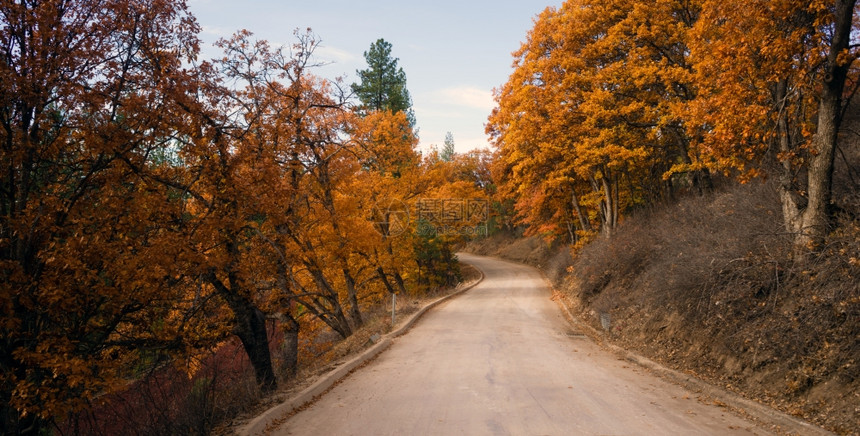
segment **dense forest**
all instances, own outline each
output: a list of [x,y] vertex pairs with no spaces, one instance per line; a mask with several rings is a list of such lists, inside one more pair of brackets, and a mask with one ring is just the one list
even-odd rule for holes
[[[760,210],[781,225],[792,261],[810,260],[827,250],[834,235],[857,234],[857,149],[847,147],[844,119],[858,86],[856,1],[569,0],[540,14],[516,54],[510,79],[498,89],[487,127],[494,149],[455,154],[451,137],[441,151],[418,152],[417,128],[405,76],[385,39],[373,42],[364,54],[368,67],[353,84],[314,76],[315,34],[296,32],[292,46],[275,47],[244,30],[220,42],[221,59],[200,60],[200,27],[182,0],[60,0],[0,2],[0,317],[0,422],[6,434],[87,433],[76,425],[77,415],[134,388],[136,381],[174,371],[191,381],[187,395],[216,382],[202,370],[217,351],[234,342],[247,360],[255,387],[265,394],[295,376],[304,348],[325,331],[346,339],[365,323],[365,314],[395,294],[424,295],[460,281],[454,251],[457,244],[495,232],[522,231],[580,252],[614,238],[621,223],[639,211],[665,209],[685,195],[707,195],[721,185],[766,180],[774,185],[780,208]],[[860,303],[855,290],[840,301],[844,314],[857,314]],[[838,253],[855,272],[860,265],[856,244]]]

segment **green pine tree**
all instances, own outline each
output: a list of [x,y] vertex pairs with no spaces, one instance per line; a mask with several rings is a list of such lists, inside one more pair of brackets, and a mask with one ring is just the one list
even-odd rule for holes
[[376,42],[372,43],[369,50],[363,53],[369,68],[362,70],[356,70],[361,83],[352,83],[351,88],[361,102],[364,111],[389,110],[395,112],[405,112],[413,129],[415,125],[415,119],[410,95],[406,86],[406,76],[402,68],[398,66],[399,58],[393,58],[391,54],[392,45],[380,37]]

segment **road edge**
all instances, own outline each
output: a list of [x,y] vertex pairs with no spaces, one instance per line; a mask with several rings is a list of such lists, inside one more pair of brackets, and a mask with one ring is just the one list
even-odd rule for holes
[[392,344],[392,340],[407,333],[420,318],[430,310],[440,304],[464,293],[481,283],[485,277],[484,272],[475,267],[480,274],[479,278],[474,282],[465,286],[461,289],[427,304],[416,312],[402,325],[398,329],[388,333],[376,344],[336,368],[321,376],[318,380],[295,396],[265,411],[253,419],[235,433],[240,436],[255,436],[268,434],[276,427],[284,423],[292,412],[306,405],[325,392],[357,368],[373,359],[383,352]]

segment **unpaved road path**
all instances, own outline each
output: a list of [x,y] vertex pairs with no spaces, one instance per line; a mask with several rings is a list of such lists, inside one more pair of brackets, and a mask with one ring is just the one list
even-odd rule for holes
[[486,273],[484,281],[470,291],[433,309],[409,332],[364,368],[359,369],[311,405],[287,420],[274,434],[293,435],[616,435],[768,434],[722,407],[701,403],[695,394],[656,377],[606,351],[587,338],[573,331],[550,296],[546,283],[535,269],[519,264],[464,254],[459,257]]

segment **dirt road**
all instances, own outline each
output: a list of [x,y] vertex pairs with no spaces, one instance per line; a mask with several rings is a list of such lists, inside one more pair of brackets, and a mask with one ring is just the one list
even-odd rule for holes
[[653,376],[630,363],[620,360],[577,332],[566,323],[539,273],[533,268],[499,260],[462,254],[460,259],[481,269],[486,277],[479,286],[429,312],[408,334],[397,339],[390,349],[340,383],[314,403],[285,422],[274,434],[293,435],[614,435],[768,434],[723,408],[701,402],[695,394]]

